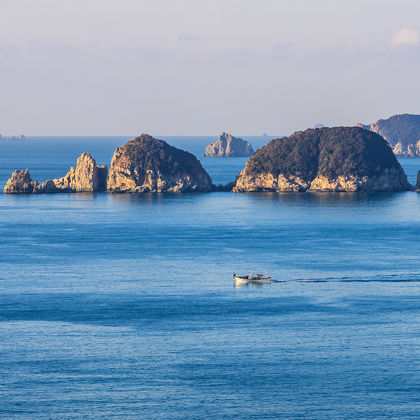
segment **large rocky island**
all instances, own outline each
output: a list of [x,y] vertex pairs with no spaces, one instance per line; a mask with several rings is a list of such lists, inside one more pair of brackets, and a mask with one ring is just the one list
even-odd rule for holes
[[376,133],[380,135],[389,142],[392,147],[395,154],[402,157],[420,157],[420,115],[406,114],[402,114],[400,115],[395,115],[387,119],[381,119],[371,124],[366,125],[358,124],[358,126]]
[[145,134],[127,142],[124,146],[117,148],[112,158],[107,187],[109,192],[198,192],[211,191],[213,187],[211,179],[197,158],[190,153],[169,145],[164,141],[156,139]]
[[204,156],[209,157],[247,157],[251,156],[254,152],[251,143],[240,138],[233,137],[232,135],[222,132],[219,136],[217,140],[213,142],[206,147]]
[[61,178],[46,181],[41,184],[36,181],[32,181],[28,169],[14,172],[6,184],[3,193],[8,194],[31,193],[48,193],[71,192],[91,192],[104,191],[106,187],[107,169],[105,165],[97,165],[96,162],[89,153],[84,153],[78,158],[76,167],[71,167],[69,172],[65,176]]
[[412,190],[412,186],[408,183],[406,175],[400,165],[388,144],[382,137],[375,133],[356,127],[337,127],[334,128],[309,129],[303,132],[297,132],[290,136],[273,140],[254,154],[248,161],[246,165],[237,178],[233,192],[257,191],[399,191]]

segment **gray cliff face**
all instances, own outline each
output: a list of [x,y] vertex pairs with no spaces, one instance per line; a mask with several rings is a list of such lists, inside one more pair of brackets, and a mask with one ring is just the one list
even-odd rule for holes
[[207,146],[205,152],[205,156],[210,157],[247,157],[251,156],[254,152],[251,143],[240,138],[236,138],[226,133],[220,133],[218,140],[212,143]]
[[273,140],[254,154],[248,161],[245,168],[240,173],[233,188],[233,192],[262,191],[288,192],[311,191],[341,191],[345,192],[368,191],[401,191],[412,190],[412,186],[408,183],[406,175],[395,157],[386,141],[377,134],[355,127],[338,127],[332,128],[312,129],[296,133],[289,137]]
[[171,146],[165,142],[144,134],[126,143],[124,146],[116,149],[111,162],[107,186],[108,191],[117,193],[158,192],[194,192],[211,191],[213,187],[209,176],[195,156],[190,153]]
[[382,136],[391,146],[395,155],[403,157],[420,157],[420,115],[406,114],[399,115],[395,115],[387,119],[381,119],[373,123],[367,125],[359,124],[357,126],[374,132]]
[[106,166],[98,165],[89,153],[84,153],[78,158],[76,168],[71,167],[69,172],[64,177],[46,181],[40,185],[37,181],[31,180],[28,169],[24,171],[15,171],[7,182],[3,192],[7,194],[32,193],[49,193],[72,192],[91,192],[104,191],[106,187],[107,170]]
[[418,171],[417,180],[416,187],[415,185],[415,190],[418,192],[420,192],[420,171]]

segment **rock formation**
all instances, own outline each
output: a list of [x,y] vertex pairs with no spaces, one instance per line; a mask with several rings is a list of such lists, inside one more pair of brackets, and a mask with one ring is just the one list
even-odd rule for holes
[[82,153],[82,155],[78,158],[76,168],[71,167],[68,173],[63,177],[58,179],[54,179],[53,182],[58,192],[89,192],[104,191],[106,187],[107,169],[105,165],[96,165],[95,159],[88,153]]
[[380,135],[391,144],[393,151],[397,156],[406,157],[420,157],[420,115],[404,114],[393,116],[387,119],[381,119],[369,125],[358,124],[358,126],[376,133]]
[[238,177],[233,192],[253,191],[389,191],[400,191],[412,189],[404,172],[388,144],[384,139],[375,133],[356,127],[338,127],[334,128],[309,129],[303,132],[297,132],[288,137],[273,140],[259,150],[250,158]]
[[6,194],[32,193],[38,192],[40,186],[38,182],[32,180],[29,173],[28,169],[23,170],[16,170],[9,179],[5,185],[3,193]]
[[15,171],[7,182],[5,187],[3,193],[7,194],[30,193],[48,193],[71,192],[91,192],[104,191],[106,187],[107,170],[106,166],[98,165],[89,153],[84,153],[78,158],[76,168],[71,167],[69,172],[62,178],[45,181],[44,183],[40,184],[36,181],[32,181],[28,169],[21,171]]
[[107,188],[111,192],[198,192],[212,190],[212,181],[195,156],[190,153],[171,146],[165,142],[144,134],[134,139],[129,141],[123,146],[116,149],[113,156],[109,173]]
[[218,138],[218,140],[208,145],[205,150],[205,156],[210,157],[247,157],[251,156],[254,152],[251,143],[240,138],[236,138],[226,133],[221,133]]
[[420,192],[420,170],[417,175],[417,184],[416,182],[415,190],[418,192]]

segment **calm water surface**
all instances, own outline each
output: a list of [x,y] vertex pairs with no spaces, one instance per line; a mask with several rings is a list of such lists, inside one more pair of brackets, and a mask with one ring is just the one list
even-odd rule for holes
[[[418,419],[420,415],[420,194],[415,193],[238,194],[220,192],[204,194],[149,194],[137,195],[69,194],[21,196],[0,195],[0,412],[2,418],[121,418],[162,419],[233,418],[256,419]],[[31,138],[21,143],[0,142],[0,188],[14,169],[30,168],[33,179],[43,180],[64,175],[82,151],[90,151],[99,163],[109,163],[114,148],[129,138]],[[198,155],[216,184],[230,182],[244,166],[246,159],[207,159],[200,156],[210,138],[171,138],[166,140]],[[253,266],[287,282],[259,287],[234,288],[231,280],[232,272],[244,273]],[[412,183],[420,166],[420,159],[400,160]],[[259,148],[267,139],[251,139]]]

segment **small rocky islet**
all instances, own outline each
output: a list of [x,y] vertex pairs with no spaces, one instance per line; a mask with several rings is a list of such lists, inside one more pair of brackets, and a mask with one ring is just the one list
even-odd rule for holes
[[31,193],[50,193],[89,192],[94,192],[105,191],[106,187],[107,173],[107,167],[104,165],[97,165],[95,159],[88,153],[84,153],[78,158],[76,167],[71,167],[68,173],[63,177],[56,179],[46,181],[41,184],[31,179],[28,169],[15,171],[5,185],[3,193],[6,194]]
[[250,157],[254,152],[251,143],[240,138],[234,137],[230,134],[222,132],[219,136],[217,140],[208,145],[205,150],[204,156],[209,157]]
[[[14,172],[4,188],[4,194],[80,192],[140,193],[149,192],[206,192],[219,190],[238,192],[303,192],[307,191],[320,192],[334,191],[347,192],[370,191],[408,191],[414,189],[407,180],[406,175],[387,142],[379,134],[357,127],[336,127],[328,128],[310,129],[292,134],[291,136],[273,140],[252,155],[234,182],[224,186],[215,187],[198,159],[192,154],[172,146],[163,141],[144,134],[129,141],[123,146],[117,148],[113,154],[109,174],[105,165],[98,165],[90,154],[84,153],[78,158],[76,167],[72,167],[64,177],[46,181],[41,184],[31,179],[28,169]],[[420,174],[415,189],[420,190]]]

